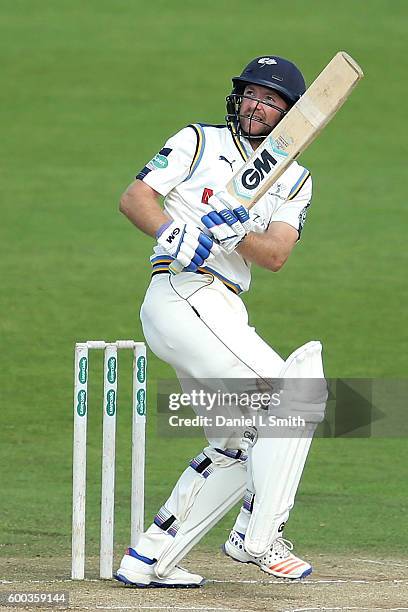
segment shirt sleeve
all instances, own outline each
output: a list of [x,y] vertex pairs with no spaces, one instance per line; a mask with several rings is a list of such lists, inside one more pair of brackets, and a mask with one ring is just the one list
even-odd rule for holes
[[307,213],[311,202],[312,192],[312,179],[310,174],[307,170],[307,175],[300,177],[298,186],[295,184],[291,192],[286,200],[282,202],[272,215],[271,222],[278,221],[287,223],[295,228],[298,231],[299,239],[307,218]]
[[143,181],[163,196],[166,196],[174,187],[180,183],[188,176],[195,154],[197,147],[197,137],[194,128],[190,126],[184,128],[167,140],[164,146],[145,166],[136,176],[135,178]]

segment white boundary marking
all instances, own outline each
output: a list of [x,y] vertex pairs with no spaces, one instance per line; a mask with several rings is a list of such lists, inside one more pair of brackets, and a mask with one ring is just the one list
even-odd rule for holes
[[381,565],[385,565],[399,567],[408,568],[408,565],[403,564],[399,563],[395,563],[394,561],[381,561],[366,559],[362,559],[354,558],[350,560],[352,561],[363,562]]
[[[50,584],[75,583],[78,581],[66,578],[68,579],[53,579],[49,580],[45,579],[41,580],[10,580],[12,581],[6,580],[0,580],[0,584],[19,584],[23,583],[32,584]],[[101,579],[90,579],[86,578],[83,582],[101,583]]]
[[[384,608],[372,607],[368,608],[359,606],[353,607],[346,606],[348,607],[322,607],[304,608],[288,609],[283,612],[312,612],[319,611],[317,612],[336,611],[353,611],[351,610],[364,611],[374,612],[377,610],[382,611],[386,610]],[[408,608],[404,607],[400,607],[396,608],[386,608],[387,612],[407,611]]]
[[236,608],[213,607],[203,606],[183,606],[171,605],[167,606],[151,605],[111,605],[113,606],[104,605],[86,606],[81,605],[77,606],[70,606],[70,609],[103,610],[165,610],[202,612],[241,612]]
[[376,580],[364,579],[316,579],[298,580],[278,579],[277,578],[269,580],[208,580],[209,583],[219,583],[224,584],[228,583],[237,584],[280,584],[304,586],[320,584],[372,584],[399,583],[401,584],[408,583],[408,579],[396,579],[388,578]]
[[[207,580],[207,583],[226,584],[279,584],[292,585],[296,588],[301,586],[304,587],[309,585],[324,584],[384,584],[388,583],[393,584],[408,584],[408,579],[394,579],[390,578],[380,579],[316,579],[298,580],[294,581],[286,579],[273,578],[269,580],[257,580],[253,579],[243,580],[237,580],[233,579],[227,580]],[[29,584],[59,584],[76,582],[69,578],[65,579],[45,580],[0,580],[0,585],[20,584],[23,582]],[[87,578],[82,582],[95,583],[101,583],[101,579],[91,579]],[[400,608],[403,610],[408,610],[408,608]],[[314,610],[315,608],[310,609]]]

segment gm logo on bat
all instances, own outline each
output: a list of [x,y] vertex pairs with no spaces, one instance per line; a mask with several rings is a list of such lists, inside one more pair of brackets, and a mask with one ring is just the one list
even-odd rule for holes
[[244,171],[241,177],[241,183],[244,188],[250,190],[256,189],[264,178],[278,162],[278,161],[270,152],[265,149],[258,158],[255,159],[252,165],[253,167]]
[[253,198],[253,192],[259,188],[261,184],[270,173],[272,169],[276,169],[288,157],[288,153],[281,147],[278,140],[270,135],[264,143],[263,150],[255,157],[253,161],[248,161],[242,170],[242,173],[232,180],[236,191],[240,196],[248,198]]

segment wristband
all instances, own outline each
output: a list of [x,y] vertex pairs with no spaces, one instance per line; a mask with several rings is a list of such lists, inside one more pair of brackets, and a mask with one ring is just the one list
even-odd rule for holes
[[169,221],[162,224],[156,232],[156,238],[159,238],[162,234],[173,222],[174,221],[170,220]]

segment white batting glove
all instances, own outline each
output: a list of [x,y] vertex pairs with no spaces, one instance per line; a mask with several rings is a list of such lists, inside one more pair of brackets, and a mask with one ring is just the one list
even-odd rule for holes
[[203,216],[201,220],[211,233],[216,241],[227,253],[231,253],[253,228],[253,225],[246,208],[238,204],[236,200],[229,195],[229,193],[224,191],[210,197],[208,203],[213,210],[208,214]]
[[175,221],[168,221],[162,225],[156,233],[157,241],[178,263],[178,271],[184,268],[185,271],[195,272],[198,267],[202,266],[207,259],[211,258],[219,251],[219,247],[215,244],[212,238],[203,233],[195,226]]

